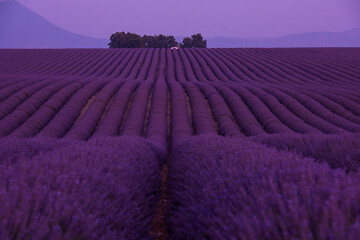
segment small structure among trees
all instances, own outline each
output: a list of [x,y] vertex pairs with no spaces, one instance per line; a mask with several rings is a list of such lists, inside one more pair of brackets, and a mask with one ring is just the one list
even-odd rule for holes
[[207,44],[200,33],[191,36],[191,38],[189,37],[184,38],[182,43],[179,44],[176,40],[174,36],[166,36],[161,34],[152,36],[150,35],[145,35],[141,37],[140,35],[133,33],[117,32],[112,34],[110,38],[109,48],[172,48],[176,47],[185,48],[206,48]]

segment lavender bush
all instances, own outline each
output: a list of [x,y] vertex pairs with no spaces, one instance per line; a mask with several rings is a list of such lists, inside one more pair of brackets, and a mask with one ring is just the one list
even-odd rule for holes
[[232,139],[214,136],[201,136],[199,137],[190,137],[176,148],[169,163],[169,180],[170,202],[169,230],[171,239],[357,239],[360,233],[360,184],[360,176],[356,172],[348,175],[342,170],[332,170],[325,164],[314,163],[313,159],[302,157],[293,153],[281,152],[250,141],[245,139]]
[[151,238],[150,233],[151,227],[150,223],[157,199],[157,192],[160,182],[160,169],[157,155],[153,151],[150,145],[140,138],[121,137],[123,138],[97,138],[88,142],[68,141],[60,141],[45,139],[24,140],[20,139],[1,139],[0,190],[0,239],[132,239]]

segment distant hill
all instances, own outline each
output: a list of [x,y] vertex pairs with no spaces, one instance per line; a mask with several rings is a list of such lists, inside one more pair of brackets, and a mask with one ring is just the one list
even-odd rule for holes
[[348,31],[342,32],[318,32],[288,35],[283,37],[271,39],[250,39],[228,38],[224,37],[212,38],[207,39],[208,43],[208,47],[220,47],[224,48],[226,47],[230,48],[235,47],[360,47],[360,28],[359,28]]
[[39,15],[15,1],[0,1],[0,48],[106,48],[109,41],[105,39],[97,39],[75,34],[60,28],[51,23]]

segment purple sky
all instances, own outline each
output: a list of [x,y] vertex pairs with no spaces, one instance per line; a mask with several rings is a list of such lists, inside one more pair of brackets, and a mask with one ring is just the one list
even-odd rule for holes
[[217,36],[246,38],[261,37],[279,37],[287,34],[320,31],[343,31],[360,27],[360,0],[180,0],[54,0],[17,0],[21,3],[47,19],[56,25],[72,32],[92,37],[107,38],[116,31],[127,31],[141,34],[169,34],[177,36],[185,36],[200,32],[206,37],[213,37]]

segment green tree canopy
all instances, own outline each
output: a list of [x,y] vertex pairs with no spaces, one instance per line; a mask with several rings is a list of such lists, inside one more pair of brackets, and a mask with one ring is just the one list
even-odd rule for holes
[[[179,45],[174,36],[166,36],[162,34],[153,36],[149,35],[145,35],[141,37],[140,35],[132,33],[126,33],[124,31],[120,32],[117,32],[111,35],[110,39],[109,48],[165,48],[178,47]],[[191,38],[187,37],[183,39],[183,41],[180,45],[181,48],[206,48],[206,39],[205,41],[200,33],[191,36]]]
[[151,36],[145,35],[143,36],[144,46],[147,48],[169,48],[178,46],[178,42],[176,41],[174,36],[166,36],[161,34],[159,35]]
[[139,48],[144,47],[144,45],[143,40],[141,36],[133,33],[117,32],[113,34],[112,34],[110,38],[109,48]]
[[191,38],[188,37],[184,38],[182,43],[180,43],[180,47],[183,48],[206,48],[207,46],[207,41],[203,39],[202,35],[199,33],[191,36]]

